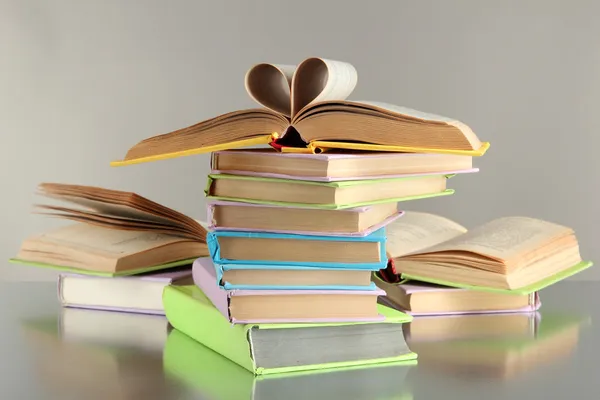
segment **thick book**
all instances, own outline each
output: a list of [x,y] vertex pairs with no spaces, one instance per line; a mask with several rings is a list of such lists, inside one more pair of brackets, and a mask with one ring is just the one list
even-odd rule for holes
[[162,293],[165,286],[170,285],[188,285],[193,284],[192,267],[186,266],[165,271],[153,272],[130,276],[120,277],[107,277],[73,274],[60,274],[58,281],[58,294],[61,305],[65,307],[112,311],[148,314],[155,314],[164,315],[164,310],[162,302]]
[[250,399],[255,400],[267,400],[280,399],[293,400],[342,398],[347,400],[387,399],[411,400],[410,372],[416,368],[416,360],[393,362],[363,366],[351,366],[343,368],[325,369],[262,375],[255,375],[242,367],[174,328],[169,334],[164,350],[163,361],[165,373],[168,377],[197,395],[214,400]]
[[383,178],[437,174],[452,174],[478,172],[478,168],[473,168],[472,157],[466,156],[443,154],[415,153],[357,152],[309,154],[295,153],[283,153],[267,149],[249,149],[213,152],[211,156],[211,174],[222,173],[226,174],[259,176],[275,178],[330,182],[379,179]]
[[381,228],[366,237],[341,237],[267,233],[259,232],[217,231],[209,232],[207,239],[210,256],[216,264],[265,264],[301,266],[348,268],[372,270],[385,267],[387,263],[386,246],[386,233],[385,228]]
[[379,312],[377,301],[378,296],[386,293],[380,290],[371,288],[360,290],[275,290],[227,290],[221,287],[218,281],[214,266],[207,263],[198,263],[193,270],[194,283],[203,293],[223,316],[228,321],[235,324],[260,323],[294,323],[362,321],[375,321],[382,320],[383,316]]
[[208,178],[207,186],[205,192],[208,200],[221,200],[241,202],[325,209],[344,209],[383,203],[394,203],[453,194],[454,190],[447,188],[447,180],[453,175],[427,175],[415,177],[391,178],[385,178],[374,180],[345,181],[337,182],[318,182],[249,176],[245,175],[211,174]]
[[494,313],[531,312],[537,310],[542,306],[538,292],[527,294],[508,294],[449,287],[415,281],[406,281],[399,283],[387,283],[375,273],[373,279],[377,287],[385,291],[386,295],[379,300],[384,304],[415,316],[430,315]]
[[228,201],[212,200],[207,202],[207,213],[208,229],[212,231],[237,231],[248,232],[259,231],[271,233],[283,233],[305,235],[330,236],[354,236],[363,237],[369,235],[392,222],[403,215],[402,211],[398,210],[397,203],[385,203],[339,210],[314,209]]
[[246,264],[215,264],[210,257],[203,257],[194,261],[192,270],[214,268],[216,275],[216,280],[219,286],[226,290],[271,290],[275,289],[292,290],[376,290],[376,285],[371,280],[371,271],[363,269],[341,268],[329,268],[305,266],[301,266]]
[[410,350],[404,340],[402,325],[412,319],[408,315],[382,306],[378,307],[383,316],[382,320],[375,323],[279,324],[231,324],[200,290],[194,286],[167,286],[164,291],[163,298],[167,318],[172,326],[198,342],[232,361],[256,375],[262,375],[300,371],[389,363],[416,359],[417,355]]
[[320,58],[308,58],[297,66],[260,63],[246,73],[246,89],[250,96],[264,107],[230,112],[172,132],[145,139],[130,148],[123,160],[111,164],[124,165],[202,153],[271,143],[275,148],[316,153],[334,149],[459,154],[477,156],[483,155],[489,147],[489,143],[481,141],[469,126],[455,119],[380,102],[346,100],[355,88],[357,81],[357,72],[350,63]]
[[[446,286],[513,294],[530,294],[589,268],[593,262],[582,260],[577,239],[571,228],[547,221],[528,217],[504,217],[496,219],[470,230],[446,218],[430,214],[406,212],[405,216],[386,227],[387,233],[386,251],[392,262],[381,276],[399,275],[403,278]],[[395,269],[391,274],[389,269]]]
[[50,199],[69,203],[75,207],[52,205],[37,205],[38,213],[76,222],[75,223],[27,238],[22,244],[18,254],[10,261],[82,274],[109,276],[129,275],[191,264],[195,258],[208,255],[206,240],[207,231],[203,224],[183,214],[134,193],[89,186],[54,183],[41,183],[38,192]]

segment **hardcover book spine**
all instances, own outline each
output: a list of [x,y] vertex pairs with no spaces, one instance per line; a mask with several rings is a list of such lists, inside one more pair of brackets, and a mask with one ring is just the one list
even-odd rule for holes
[[251,356],[251,350],[247,330],[252,326],[233,325],[222,316],[220,312],[207,303],[201,302],[184,292],[187,287],[166,286],[163,292],[163,302],[167,319],[173,327],[200,343],[250,371],[256,374],[256,369]]
[[209,257],[197,259],[194,263],[192,269],[194,283],[205,295],[222,315],[230,322],[229,304],[227,291],[220,287],[216,270],[216,269]]
[[[260,264],[278,265],[283,264],[291,266],[307,266],[307,262],[285,261],[281,261],[275,262],[267,260],[233,260],[221,258],[219,240],[219,236],[234,237],[276,238],[292,238],[287,236],[293,236],[294,240],[313,240],[334,241],[339,237],[333,236],[313,236],[299,235],[277,234],[257,232],[239,232],[228,230],[226,231],[213,231],[208,233],[207,238],[207,245],[209,250],[210,256],[215,264],[233,264],[262,265]],[[385,228],[381,228],[368,236],[362,237],[344,237],[346,241],[379,242],[380,253],[378,262],[352,263],[352,269],[370,270],[375,271],[384,268],[387,264]],[[337,262],[311,262],[310,266],[314,267],[329,268],[346,268],[349,264]]]
[[[370,235],[376,231],[385,227],[399,218],[404,214],[402,210],[388,217],[384,221],[372,226],[365,230],[357,232],[344,233],[324,231],[326,232],[271,229],[261,229],[261,232],[277,234],[290,234],[306,236],[317,236],[340,237],[352,237],[363,238]],[[218,226],[214,216],[215,212],[215,208],[219,206],[219,202],[209,202],[207,205],[207,217],[209,230],[218,231],[249,232],[255,231],[254,229],[246,228],[224,227]],[[248,206],[250,213],[255,206],[248,203],[239,203],[235,206]]]

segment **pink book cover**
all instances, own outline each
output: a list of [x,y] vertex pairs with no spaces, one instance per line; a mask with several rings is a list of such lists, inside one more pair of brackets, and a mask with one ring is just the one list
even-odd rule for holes
[[[409,177],[433,175],[448,175],[479,172],[479,168],[473,168],[460,170],[438,171],[424,173],[389,175],[383,175],[352,177],[326,177],[304,176],[296,176],[284,174],[255,172],[235,170],[221,170],[213,168],[215,157],[219,154],[233,152],[225,150],[212,153],[210,162],[211,174],[223,173],[237,175],[258,176],[262,177],[325,182],[345,181],[390,178]],[[391,163],[393,158],[400,157],[404,158],[411,157],[434,157],[437,155],[424,153],[368,153],[368,155],[354,154],[321,153],[317,154],[291,153],[269,152],[264,152],[263,155],[278,157],[320,159],[324,160],[335,159],[370,157],[390,158]],[[236,153],[244,152],[253,153],[250,151],[236,151]]]
[[[525,307],[515,309],[480,311],[467,311],[445,312],[413,312],[409,310],[406,310],[386,298],[385,295],[379,297],[378,301],[382,304],[398,310],[415,317],[420,316],[453,315],[480,314],[522,313],[525,313],[537,311],[541,306],[541,301],[538,291],[532,294],[533,298],[529,305]],[[409,283],[397,284],[398,288],[408,295],[415,293],[449,291],[466,291],[470,289],[454,288],[450,288],[431,284]]]
[[106,279],[115,280],[132,280],[156,282],[163,282],[165,286],[170,284],[174,281],[192,276],[192,268],[188,266],[184,268],[178,268],[167,271],[153,272],[137,275],[118,277],[106,277],[69,273],[61,273],[58,278],[57,287],[57,292],[59,301],[64,307],[109,311],[145,314],[158,315],[165,315],[164,310],[150,310],[133,308],[119,307],[111,307],[99,305],[90,305],[64,304],[62,292],[63,279],[68,276],[76,276],[81,279],[96,280]]
[[382,295],[386,293],[381,290],[352,291],[332,290],[225,290],[218,285],[215,267],[212,261],[209,257],[204,257],[196,260],[193,265],[193,276],[194,284],[198,286],[215,307],[233,324],[283,323],[299,323],[316,322],[325,323],[330,322],[334,323],[339,322],[359,322],[384,321],[385,317],[382,314],[374,318],[361,318],[349,319],[345,318],[337,319],[276,319],[237,320],[231,317],[229,310],[229,298],[233,296],[251,296],[290,295],[305,294],[303,295],[317,294],[321,295],[332,294],[367,295]]
[[[372,226],[363,231],[350,233],[305,231],[289,230],[261,230],[262,232],[275,233],[283,233],[305,235],[351,237],[363,237],[367,236],[381,228],[386,226],[397,219],[404,215],[404,211],[398,211],[397,213],[390,216],[380,223]],[[283,208],[294,208],[289,206],[280,206],[245,203],[226,201],[209,201],[207,204],[207,213],[208,229],[218,231],[222,230],[233,231],[250,232],[254,229],[242,228],[238,228],[220,227],[215,224],[214,213],[215,207],[220,205],[224,206],[228,205],[232,205],[244,207]],[[370,206],[358,207],[343,211],[356,212],[365,212]]]

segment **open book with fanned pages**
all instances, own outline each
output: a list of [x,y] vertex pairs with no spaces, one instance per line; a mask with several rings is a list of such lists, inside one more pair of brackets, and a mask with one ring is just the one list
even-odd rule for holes
[[455,222],[437,215],[415,212],[406,212],[404,216],[386,226],[386,251],[391,263],[379,275],[383,279],[394,284],[394,277],[400,275],[402,279],[432,283],[444,286],[519,295],[531,294],[593,266],[593,262],[582,259],[574,229],[551,222],[529,217],[500,217],[469,230]]
[[10,262],[48,268],[79,274],[114,277],[147,273],[191,264],[196,258],[208,255],[206,240],[207,231],[202,222],[134,193],[97,187],[59,183],[41,183],[38,187],[38,193],[48,199],[63,202],[69,205],[36,204],[36,213],[52,216],[74,223],[31,236],[24,240],[18,253]]
[[284,65],[264,63],[253,66],[245,75],[245,86],[248,93],[253,99],[264,107],[229,112],[172,132],[147,138],[130,148],[123,160],[112,162],[113,166],[125,165],[230,149],[268,144],[283,152],[318,153],[334,149],[453,154],[482,156],[489,147],[489,143],[481,141],[470,127],[458,120],[381,102],[347,100],[357,84],[357,71],[350,63],[314,57],[305,60],[298,65]]

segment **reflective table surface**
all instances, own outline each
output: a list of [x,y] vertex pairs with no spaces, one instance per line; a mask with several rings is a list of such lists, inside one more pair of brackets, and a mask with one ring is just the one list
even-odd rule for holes
[[3,324],[0,352],[0,399],[28,400],[42,399],[286,399],[351,399],[355,400],[398,399],[598,399],[600,395],[600,338],[598,326],[592,323],[600,316],[600,282],[563,282],[541,292],[542,306],[538,314],[527,314],[416,318],[407,329],[409,346],[420,355],[417,364],[259,379],[169,327],[164,317],[59,308],[55,292],[56,285],[49,283],[26,283],[2,284],[0,294],[0,316]]

